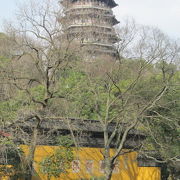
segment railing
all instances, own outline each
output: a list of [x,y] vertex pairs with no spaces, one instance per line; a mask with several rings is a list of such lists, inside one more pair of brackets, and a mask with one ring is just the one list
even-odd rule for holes
[[88,41],[81,43],[85,45],[91,44],[92,46],[92,44],[97,46],[101,46],[113,48],[113,45],[111,44],[106,44],[99,42],[95,42]]
[[87,2],[83,1],[81,2],[75,2],[70,5],[73,6],[86,6],[87,5],[92,6],[96,6],[104,8],[108,8],[108,5],[104,3],[100,2],[102,1],[91,2],[93,1]]
[[74,15],[89,15],[87,14],[100,15],[106,17],[114,17],[116,16],[111,13],[112,12],[107,12],[107,11],[103,13],[98,11],[94,11],[94,9],[73,9],[75,10],[68,11],[67,10],[66,15],[71,15],[69,16]]
[[99,28],[97,27],[102,28],[109,29],[113,30],[114,29],[110,26],[94,25],[91,23],[83,23],[85,24],[81,23],[82,24],[78,23],[80,24],[72,24],[67,27],[67,29],[74,27],[95,27]]
[[[102,35],[99,37],[107,36],[111,36],[111,38],[113,38],[118,39],[118,38],[115,32],[114,31],[110,32],[102,31],[97,31],[94,33],[98,34],[98,33]],[[66,33],[79,33],[83,32],[83,34],[85,34],[84,31],[78,30],[73,30],[69,32]],[[86,31],[87,34],[94,32],[94,30],[90,30],[92,31]]]
[[75,5],[71,7],[64,11],[64,13],[66,13],[70,11],[74,10],[78,9],[76,10],[81,9],[97,9],[105,11],[109,11],[110,14],[113,14],[113,11],[109,8],[102,7],[89,5]]

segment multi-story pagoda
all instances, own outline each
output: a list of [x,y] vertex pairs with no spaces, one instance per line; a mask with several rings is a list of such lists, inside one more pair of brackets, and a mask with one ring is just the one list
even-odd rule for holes
[[89,52],[87,53],[93,56],[102,55],[106,55],[115,56],[116,52],[114,45],[118,40],[113,26],[119,23],[113,14],[112,8],[116,7],[118,5],[112,0],[62,0],[61,4],[62,4],[64,8],[63,27],[66,37],[70,40],[75,40],[81,43],[81,45]]

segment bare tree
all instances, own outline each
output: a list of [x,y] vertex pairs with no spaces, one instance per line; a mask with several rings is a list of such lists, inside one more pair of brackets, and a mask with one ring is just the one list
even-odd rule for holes
[[[11,85],[14,89],[13,90],[14,95],[10,97],[21,96],[22,100],[19,107],[18,113],[13,119],[14,121],[18,120],[22,123],[26,123],[30,119],[36,120],[32,128],[31,126],[32,135],[25,133],[20,127],[18,130],[20,134],[18,136],[25,144],[29,145],[29,152],[26,158],[27,179],[31,179],[33,172],[34,155],[38,139],[39,129],[40,125],[44,118],[51,114],[51,113],[48,107],[50,103],[57,99],[61,99],[65,98],[58,93],[59,86],[58,83],[62,73],[71,66],[72,62],[76,59],[75,52],[77,49],[69,51],[70,47],[70,43],[63,38],[61,24],[57,21],[61,15],[59,10],[58,1],[53,1],[49,0],[43,1],[33,1],[33,0],[20,7],[20,9],[17,13],[18,23],[14,26],[9,24],[6,28],[6,33],[11,39],[13,46],[11,50],[11,54],[7,66],[3,66],[0,71],[3,76],[1,76],[1,82]],[[16,124],[18,122],[12,122]]]

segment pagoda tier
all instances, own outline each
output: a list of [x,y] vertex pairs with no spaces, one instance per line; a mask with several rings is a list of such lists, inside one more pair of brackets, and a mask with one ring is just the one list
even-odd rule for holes
[[117,4],[112,0],[64,0],[61,2],[64,7],[64,17],[60,19],[65,33],[68,39],[75,39],[79,41],[84,47],[85,45],[89,53],[95,53],[96,55],[101,54],[108,54],[114,56],[116,52],[114,46],[114,45],[118,40],[113,26],[120,22],[114,16],[111,8],[115,7]]
[[86,9],[82,9],[76,10],[78,9],[69,10],[65,12],[66,16],[65,15],[64,20],[66,20],[67,24],[79,24],[77,23],[83,24],[81,23],[90,24],[106,24],[108,26],[113,26],[119,23],[119,22],[111,12],[103,11],[98,9],[94,9],[84,8]]
[[[117,5],[114,0],[84,0],[83,3],[86,4],[84,3],[88,4],[89,3],[100,6],[102,5],[103,6],[107,6],[111,8],[113,8],[117,6]],[[63,6],[71,5],[77,3],[77,2],[80,3],[83,1],[80,2],[80,0],[62,0],[61,3]]]
[[115,32],[110,29],[109,28],[107,32],[107,29],[103,27],[98,26],[100,27],[95,26],[93,29],[91,26],[78,27],[80,26],[71,26],[66,30],[67,34],[67,37],[71,39],[70,40],[76,37],[82,42],[97,43],[107,44],[107,46],[112,45],[118,41],[118,39],[116,35],[115,36]]

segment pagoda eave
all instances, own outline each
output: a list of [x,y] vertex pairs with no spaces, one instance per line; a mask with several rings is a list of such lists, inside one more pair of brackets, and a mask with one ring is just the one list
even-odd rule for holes
[[[119,5],[117,4],[116,4],[114,0],[98,0],[101,1],[107,4],[109,7],[113,8]],[[70,0],[73,2],[78,1],[76,0]]]

